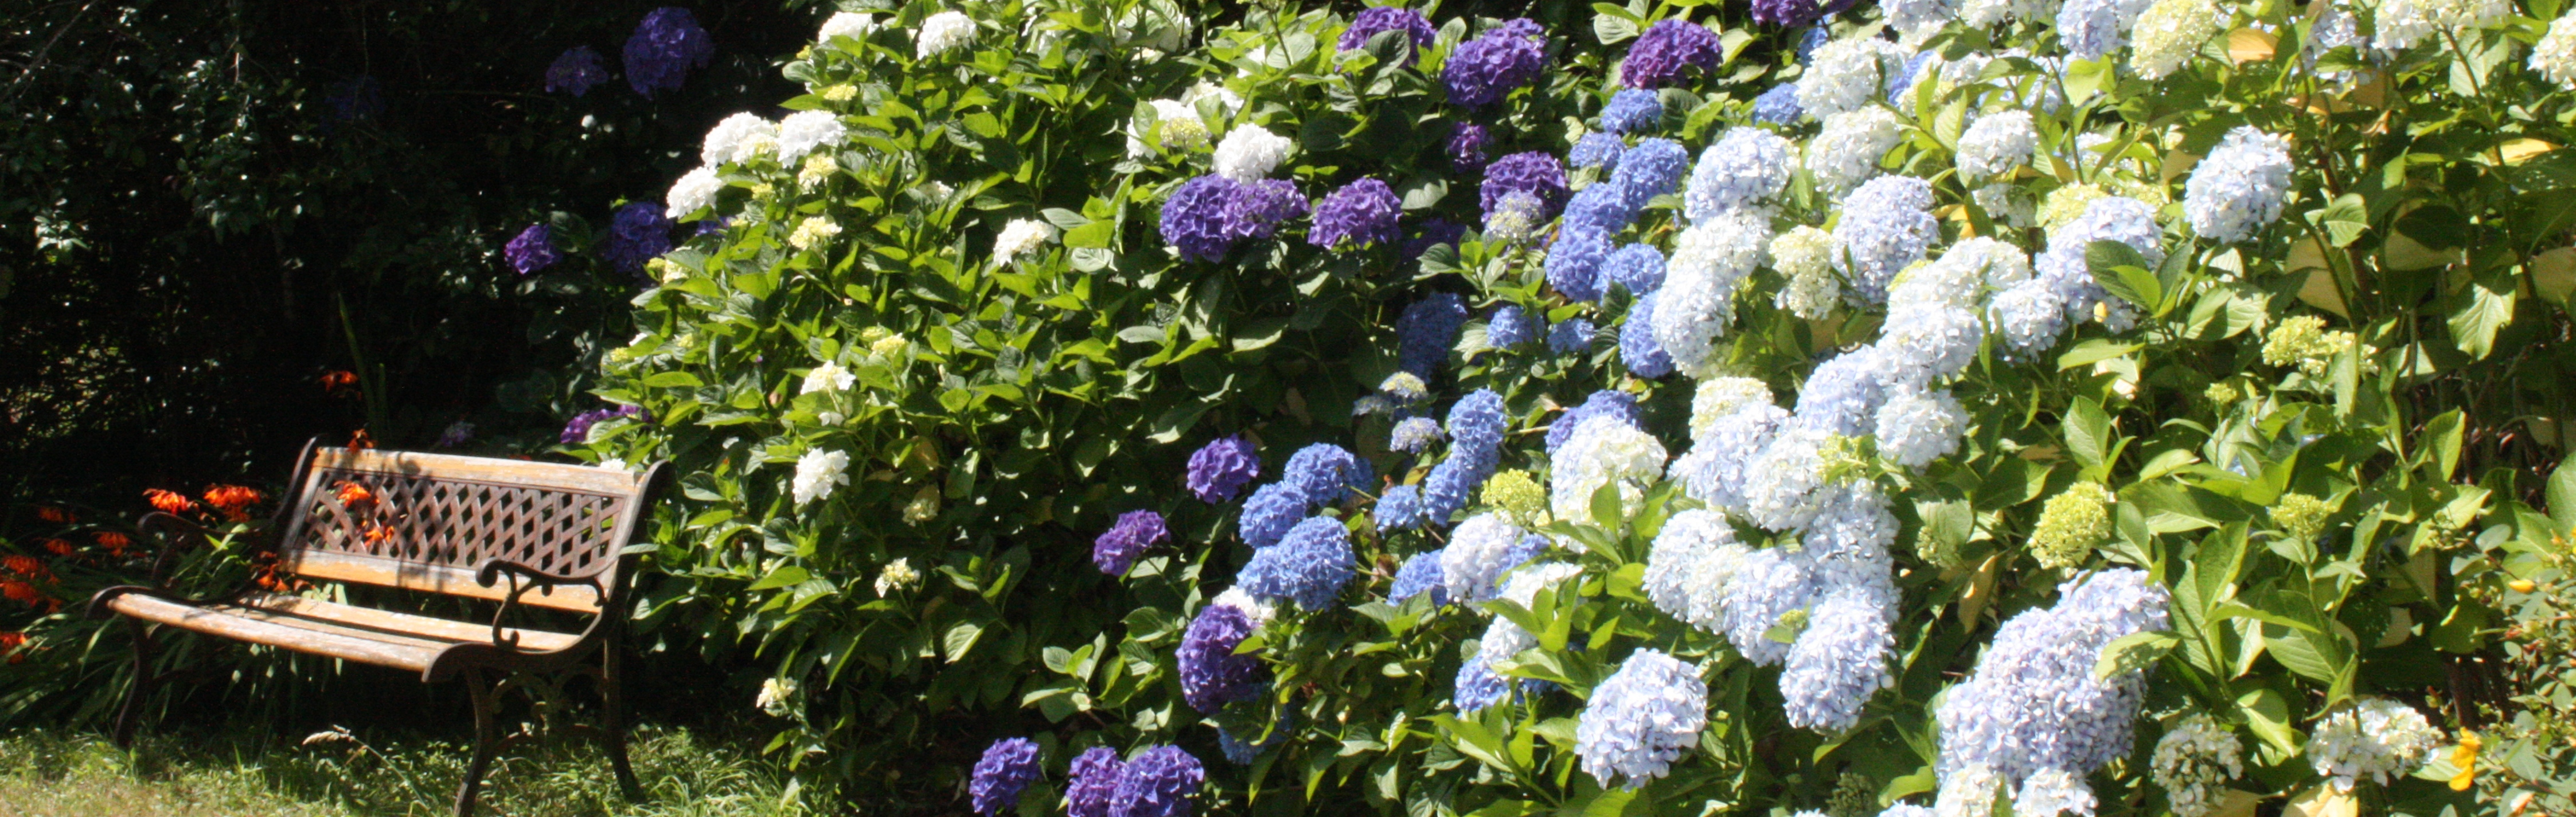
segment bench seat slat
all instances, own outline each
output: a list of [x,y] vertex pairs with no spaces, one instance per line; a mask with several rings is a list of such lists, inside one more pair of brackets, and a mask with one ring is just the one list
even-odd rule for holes
[[[507,579],[488,587],[478,584],[471,570],[417,562],[408,562],[356,554],[318,550],[297,550],[284,555],[280,567],[302,577],[346,581],[499,601],[509,595]],[[598,595],[586,586],[561,586],[527,592],[518,599],[521,604],[586,613],[599,612]]]
[[448,642],[395,636],[363,637],[320,630],[241,615],[220,608],[196,606],[139,593],[125,593],[108,601],[111,610],[142,620],[248,642],[409,671],[421,671]]
[[[305,619],[346,627],[454,643],[490,643],[492,632],[490,625],[359,607],[299,596],[275,594],[257,594],[243,600],[244,614],[256,613]],[[520,649],[530,651],[552,651],[568,648],[580,642],[575,634],[505,627],[504,632],[517,638]]]

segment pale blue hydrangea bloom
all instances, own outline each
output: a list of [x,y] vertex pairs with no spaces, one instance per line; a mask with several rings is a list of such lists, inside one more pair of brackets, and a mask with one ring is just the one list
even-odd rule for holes
[[1751,478],[1747,468],[1762,455],[1791,416],[1787,411],[1766,401],[1714,418],[1707,433],[1700,435],[1688,453],[1674,463],[1670,476],[1681,483],[1686,494],[1710,506],[1740,515],[1748,512],[1743,490]]
[[1576,753],[1584,770],[1605,788],[1624,778],[1626,788],[1634,789],[1665,775],[1671,762],[1696,743],[1706,723],[1708,689],[1695,668],[1653,648],[1640,648],[1629,656],[1611,676],[1594,689],[1576,729]]
[[[1480,641],[1478,651],[1462,667],[1452,698],[1463,712],[1471,714],[1500,699],[1505,689],[1502,680],[1491,671],[1495,663],[1513,658],[1523,651],[1538,646],[1536,637],[1504,617],[1495,616]],[[1526,607],[1533,605],[1537,592],[1581,573],[1580,566],[1560,563],[1531,564],[1510,572],[1498,597]],[[1525,692],[1543,689],[1542,682],[1524,680],[1519,685]]]
[[1821,492],[1817,514],[1802,531],[1801,546],[1817,565],[1835,578],[1836,587],[1884,590],[1892,586],[1883,581],[1893,562],[1889,549],[1898,535],[1899,523],[1888,509],[1888,500],[1875,484],[1866,480],[1832,485]]
[[1263,486],[1247,499],[1238,524],[1239,535],[1253,548],[1266,548],[1275,544],[1315,507],[1302,490],[1287,481]]
[[1867,433],[1876,412],[1884,402],[1888,383],[1886,376],[1899,365],[1878,347],[1870,346],[1844,353],[1817,366],[1799,393],[1795,413],[1800,426],[1843,436],[1859,436]]
[[1572,301],[1596,301],[1602,296],[1602,288],[1598,268],[1611,251],[1612,246],[1606,231],[1580,227],[1569,219],[1548,248],[1544,265],[1548,284]]
[[1834,40],[1814,49],[1811,63],[1799,81],[1797,99],[1799,106],[1812,115],[1826,117],[1860,109],[1871,104],[1885,86],[1887,77],[1902,66],[1904,55],[1895,43],[1874,37],[1857,36]]
[[1839,199],[1880,173],[1880,163],[1886,154],[1902,140],[1904,122],[1897,114],[1882,107],[1870,106],[1825,117],[1821,132],[1807,143],[1805,165],[1814,177],[1818,190]]
[[1476,514],[1461,523],[1452,531],[1450,544],[1441,551],[1440,562],[1443,584],[1449,598],[1465,604],[1490,600],[1499,594],[1503,577],[1507,572],[1534,557],[1537,551],[1523,546],[1527,533],[1494,512]]
[[1793,145],[1784,138],[1761,128],[1734,127],[1701,153],[1689,179],[1684,198],[1685,216],[1695,224],[1728,211],[1754,206],[1779,195],[1794,172]]
[[1771,639],[1768,634],[1787,613],[1807,607],[1820,588],[1811,560],[1802,553],[1789,553],[1780,548],[1761,548],[1747,554],[1724,588],[1721,604],[1725,636],[1741,655],[1759,667],[1781,662],[1787,657],[1791,644]]
[[1448,604],[1449,599],[1442,578],[1441,551],[1429,551],[1409,557],[1399,570],[1390,587],[1388,598],[1390,603],[1401,604],[1418,595],[1429,593],[1434,607]]
[[1726,332],[1734,320],[1734,296],[1754,270],[1767,260],[1770,237],[1769,214],[1756,208],[1719,212],[1681,232],[1651,321],[1655,338],[1677,366],[1697,377],[1707,365],[1715,340]]
[[2030,258],[2017,247],[1992,238],[1979,236],[1962,239],[1953,245],[1937,260],[1912,268],[1901,274],[1889,288],[1889,303],[1893,305],[1935,303],[1961,307],[1975,307],[1984,300],[1989,290],[1999,291],[2031,276]]
[[1616,250],[1605,259],[1599,271],[1606,292],[1608,285],[1619,285],[1634,295],[1643,295],[1654,292],[1663,285],[1666,275],[1666,263],[1663,254],[1652,246],[1640,243],[1631,243]]
[[1567,164],[1577,168],[1601,168],[1603,173],[1615,172],[1619,159],[1626,149],[1626,145],[1617,136],[1607,133],[1595,132],[1582,136],[1570,150],[1567,157]]
[[[1669,456],[1657,438],[1639,429],[1632,418],[1601,411],[1582,418],[1559,451],[1553,456],[1549,481],[1551,512],[1560,520],[1593,520],[1593,496],[1605,486],[1615,485],[1626,513],[1633,514],[1644,499],[1644,488],[1662,476]],[[1580,550],[1580,543],[1564,537],[1559,543]]]
[[1929,184],[1923,180],[1904,176],[1887,176],[1868,180],[1853,191],[1844,203],[1844,211],[1832,232],[1837,250],[1833,263],[1851,282],[1855,291],[1866,303],[1885,303],[1889,284],[1907,266],[1923,258],[1932,241],[1939,236],[1939,221],[1928,212],[1935,200]]
[[2195,166],[2185,189],[2184,210],[2187,219],[2197,236],[2221,242],[2239,242],[2251,238],[2255,231],[2279,218],[2291,183],[2291,163],[2286,141],[2247,125],[2230,130],[2222,142]]
[[1421,453],[1442,438],[1438,423],[1427,417],[1412,417],[1398,421],[1391,430],[1389,447],[1393,450],[1409,453]]
[[2125,46],[2127,34],[2139,15],[2153,4],[2153,0],[2068,0],[2059,10],[2056,20],[2056,29],[2068,56],[2073,59],[2094,60]]
[[1419,528],[1428,520],[1420,487],[1415,485],[1399,485],[1388,489],[1378,500],[1373,516],[1379,533]]
[[1833,436],[1831,431],[1809,427],[1793,417],[1783,425],[1762,452],[1744,467],[1741,493],[1746,519],[1767,530],[1787,531],[1805,528],[1821,507],[1824,478],[1823,449]]
[[2059,585],[2060,600],[2052,607],[2027,610],[2002,624],[1969,679],[1953,687],[1937,712],[1941,728],[1942,812],[1952,812],[1951,801],[1976,795],[1973,786],[1952,787],[1953,778],[1971,776],[1980,768],[2013,787],[2050,770],[2067,776],[2047,800],[2068,803],[2079,793],[2089,800],[2081,776],[2130,753],[2133,726],[2144,691],[2144,672],[2134,671],[2100,680],[2092,672],[2103,647],[2121,636],[2168,627],[2166,591],[2140,571],[2122,568],[2081,576]]
[[1966,430],[1967,414],[1948,389],[1933,390],[1903,389],[1891,395],[1875,416],[1873,432],[1878,442],[1879,453],[1897,464],[1911,468],[1919,468],[1937,459],[1955,453]]
[[1755,99],[1753,114],[1757,122],[1785,127],[1794,124],[1806,114],[1799,103],[1799,91],[1797,82],[1783,82],[1764,92]]
[[1549,455],[1553,457],[1585,418],[1603,412],[1612,413],[1633,426],[1640,421],[1635,395],[1607,389],[1595,391],[1581,404],[1559,416],[1550,426],[1545,438]]
[[1697,508],[1682,511],[1668,519],[1653,542],[1641,581],[1648,598],[1661,610],[1683,622],[1712,634],[1721,633],[1723,626],[1721,602],[1725,585],[1750,550],[1737,540],[1733,528],[1721,514]]
[[1622,362],[1630,375],[1654,380],[1671,374],[1674,368],[1674,361],[1657,340],[1653,329],[1658,292],[1648,292],[1634,299],[1622,325],[1619,337]]
[[2050,233],[2048,247],[2034,262],[2036,280],[2045,281],[2060,296],[2070,325],[2094,317],[2096,304],[2104,306],[2104,324],[2113,331],[2125,331],[2134,318],[2126,302],[2111,300],[2092,275],[2086,255],[2092,241],[2119,241],[2137,250],[2151,269],[2162,263],[2166,253],[2160,243],[2162,231],[2153,218],[2154,209],[2135,199],[2118,196],[2105,196],[2091,201],[2081,215]]
[[1919,387],[1931,381],[1955,376],[1973,362],[1986,333],[1977,313],[1968,308],[1939,302],[1891,304],[1880,338],[1874,345],[1890,368],[1885,380]]
[[1862,707],[1873,693],[1892,684],[1888,663],[1894,644],[1889,615],[1872,593],[1839,591],[1829,593],[1812,608],[1806,628],[1789,649],[1779,683],[1789,724],[1830,734],[1842,732],[1857,723]]
[[2003,357],[2009,360],[2027,360],[2053,347],[2065,332],[2065,299],[2046,281],[2034,278],[2022,281],[1994,295],[1989,304],[1988,317],[1996,334],[2004,341]]
[[2031,162],[2038,139],[2031,114],[2022,110],[2006,110],[1980,116],[1959,137],[1956,165],[1962,175],[1971,178],[1981,178],[2004,173]]
[[1664,114],[1664,107],[1655,91],[1639,88],[1633,88],[1619,91],[1604,108],[1600,118],[1602,129],[1611,134],[1626,134],[1651,128],[1660,123]]
[[1339,520],[1318,516],[1298,523],[1276,546],[1259,549],[1237,577],[1239,587],[1255,598],[1266,600],[1292,600],[1309,612],[1329,608],[1354,571],[1355,560],[1348,538],[1348,531]]

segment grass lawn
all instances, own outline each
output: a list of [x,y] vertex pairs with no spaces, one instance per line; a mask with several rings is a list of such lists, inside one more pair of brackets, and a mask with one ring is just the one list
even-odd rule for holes
[[[377,734],[268,735],[244,731],[147,733],[132,754],[118,750],[102,735],[23,731],[0,735],[0,817],[132,817],[139,815],[248,817],[322,815],[447,815],[469,753],[459,743]],[[745,816],[799,813],[780,804],[786,784],[770,765],[744,748],[720,744],[679,728],[638,727],[629,748],[646,796],[641,803],[625,803],[595,742],[556,740],[510,747],[497,761],[481,795],[482,814],[540,817],[587,815]]]

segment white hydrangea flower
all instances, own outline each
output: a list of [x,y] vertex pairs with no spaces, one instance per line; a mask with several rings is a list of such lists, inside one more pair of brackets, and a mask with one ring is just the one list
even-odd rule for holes
[[855,375],[835,362],[826,362],[811,369],[803,381],[800,394],[808,394],[818,392],[835,392],[852,388],[856,382]]
[[825,410],[817,413],[817,423],[828,427],[841,425],[846,419],[845,415],[836,411]]
[[800,222],[788,238],[789,245],[799,250],[810,249],[840,234],[843,229],[827,216],[810,216]]
[[1887,26],[1899,34],[1901,43],[1907,46],[1916,46],[1938,32],[1949,20],[1960,13],[1957,0],[1888,0],[1881,4]]
[[838,37],[849,37],[855,39],[864,39],[879,28],[881,24],[873,15],[853,12],[837,12],[824,22],[819,31],[818,40],[826,44]]
[[800,189],[811,190],[827,181],[831,175],[840,170],[837,160],[829,153],[815,153],[807,156],[798,174],[797,181]]
[[889,596],[890,591],[897,589],[908,589],[920,583],[922,575],[908,564],[908,557],[896,559],[883,566],[878,577],[874,580],[874,589],[880,597]]
[[1028,219],[1015,219],[1007,224],[997,237],[994,252],[997,265],[1007,265],[1020,255],[1035,249],[1055,237],[1055,229],[1045,222]]
[[1947,389],[1932,391],[1902,389],[1893,394],[1874,416],[1873,424],[1880,454],[1903,466],[1915,468],[1956,452],[1966,428],[1967,414]]
[[2049,0],[1964,0],[1960,7],[1960,18],[1968,27],[1982,29],[1991,28],[2008,20],[2045,20],[2055,11]]
[[1453,529],[1449,544],[1440,551],[1443,586],[1450,598],[1461,603],[1474,603],[1490,600],[1500,592],[1503,575],[1534,554],[1521,545],[1526,532],[1511,523],[1502,513],[1484,512],[1472,516]]
[[2204,817],[2217,809],[2224,783],[2243,774],[2241,746],[2232,732],[2209,714],[2196,712],[2182,720],[2160,738],[2152,754],[2151,776],[2156,785],[2165,790],[2170,808],[2177,817]]
[[1631,790],[1667,773],[1670,763],[1695,744],[1707,723],[1708,689],[1695,668],[1657,650],[1640,647],[1608,678],[1595,688],[1576,727],[1576,753],[1584,770],[1606,789],[1622,778]]
[[1259,126],[1247,124],[1231,129],[1215,149],[1214,168],[1217,173],[1237,181],[1248,182],[1264,178],[1284,160],[1292,144],[1288,138],[1279,136]]
[[715,194],[725,186],[713,169],[703,166],[689,171],[674,182],[666,195],[666,217],[677,219],[712,205]]
[[2410,706],[2382,697],[2365,697],[2352,706],[2329,715],[2320,721],[2308,739],[2307,755],[2317,773],[2329,777],[2329,784],[2341,791],[2350,791],[2363,777],[2385,784],[2392,778],[2409,774],[2421,765],[2429,752],[2443,741],[2443,734]]
[[1834,266],[1843,273],[1860,299],[1871,304],[1887,302],[1888,288],[1898,274],[1923,257],[1940,232],[1939,221],[1928,212],[1936,200],[1928,181],[1906,176],[1884,176],[1868,180],[1851,193],[1832,233],[1835,247]]
[[[1863,108],[1883,93],[1886,79],[1900,69],[1906,57],[1895,43],[1873,37],[1859,36],[1835,40],[1815,48],[1805,73],[1798,83],[1797,100],[1804,112],[1821,119]],[[1835,130],[1828,126],[1825,133]]]
[[1833,735],[1848,730],[1858,722],[1863,706],[1875,692],[1893,684],[1889,664],[1895,642],[1891,627],[1893,617],[1884,600],[1886,594],[1861,587],[1843,587],[1830,592],[1810,609],[1808,624],[1788,650],[1779,683],[1789,724]]
[[1725,333],[1734,318],[1733,298],[1744,280],[1763,263],[1770,238],[1770,215],[1757,209],[1729,211],[1700,222],[1679,235],[1672,258],[1666,264],[1666,281],[1657,294],[1649,328],[1658,343],[1682,371],[1696,373],[1708,365],[1715,339]]
[[1243,613],[1251,625],[1257,629],[1266,625],[1273,617],[1276,611],[1274,606],[1255,597],[1238,587],[1230,587],[1209,600],[1212,606],[1227,606],[1232,607]]
[[2388,52],[2403,51],[2441,30],[2480,29],[2495,27],[2513,13],[2513,5],[2505,0],[2383,0],[2377,9],[2377,29],[2374,33],[2375,47]]
[[2237,242],[2252,238],[2255,231],[2280,218],[2291,184],[2292,164],[2286,140],[2245,125],[2231,130],[2217,148],[2195,166],[2185,188],[2184,207],[2186,218],[2198,236],[2221,242]]
[[1981,302],[1989,289],[1999,290],[2031,277],[2031,261],[2018,247],[1988,237],[1969,237],[1955,244],[1939,259],[1910,267],[1891,284],[1888,297],[1891,304],[1940,304],[1971,308]]
[[1963,177],[1982,178],[2003,174],[2029,163],[2035,152],[2038,137],[2031,116],[2027,111],[2015,109],[1980,116],[1959,138],[1957,166]]
[[2086,781],[2062,768],[2052,767],[2035,772],[2026,778],[2014,796],[2013,814],[2034,817],[2054,817],[2067,813],[2090,817],[2095,813],[2096,798]]
[[1989,817],[1993,811],[1993,804],[2005,780],[1991,768],[1982,764],[1970,764],[1941,775],[1933,813],[1937,817]]
[[1222,116],[1231,117],[1243,108],[1245,101],[1241,96],[1210,81],[1202,80],[1183,94],[1179,101],[1195,110],[1200,100],[1213,99],[1218,102],[1218,113]]
[[1695,224],[1728,211],[1753,206],[1780,194],[1794,171],[1792,143],[1762,128],[1738,127],[1729,129],[1720,139],[1703,151],[1688,180],[1684,196],[1686,218]]
[[702,164],[709,167],[748,161],[758,154],[746,148],[755,146],[772,146],[776,144],[777,125],[755,114],[744,112],[730,115],[708,131],[703,141],[701,154]]
[[815,149],[843,144],[847,137],[847,128],[832,112],[819,110],[796,112],[782,119],[778,126],[777,145],[778,155],[782,164],[797,161]]
[[1741,491],[1751,480],[1747,475],[1748,468],[1772,442],[1777,432],[1790,418],[1788,412],[1766,400],[1749,402],[1715,420],[1696,436],[1692,448],[1670,466],[1670,478],[1681,483],[1686,494],[1712,507],[1740,515],[1749,514]]
[[2141,78],[2155,80],[2168,76],[2199,51],[2201,45],[2216,35],[2228,19],[2228,12],[2211,0],[2158,0],[2138,18],[2133,32],[2135,39],[2130,61],[2131,67]]
[[[1592,520],[1592,497],[1603,485],[1617,484],[1623,505],[1623,513],[1632,515],[1644,500],[1644,487],[1662,475],[1668,456],[1660,441],[1610,412],[1584,418],[1557,453],[1550,473],[1551,511],[1559,520]],[[1569,539],[1559,542],[1580,550],[1580,544]]]
[[916,37],[916,59],[922,59],[967,45],[975,38],[976,30],[974,22],[964,13],[952,10],[933,15],[923,21]]
[[2569,90],[2576,90],[2576,13],[2562,16],[2552,22],[2547,32],[2534,47],[2528,61],[2529,67],[2549,81]]
[[2035,209],[2032,199],[2016,186],[2008,183],[1993,183],[1974,188],[1971,192],[1972,201],[1987,214],[1989,219],[2008,227],[2026,229],[2036,224]]
[[596,468],[607,471],[622,472],[630,470],[627,464],[622,458],[604,458],[595,464]]
[[1774,404],[1774,397],[1767,384],[1758,379],[1747,377],[1718,377],[1703,381],[1696,387],[1692,402],[1692,413],[1689,427],[1693,441],[1704,440],[1720,420],[1750,406]]
[[[1167,147],[1176,150],[1188,150],[1207,146],[1209,132],[1193,106],[1180,100],[1159,99],[1148,102],[1154,109],[1160,142]],[[1131,125],[1126,136],[1128,158],[1141,159],[1153,155],[1154,150]]]
[[1806,164],[1820,190],[1837,199],[1879,174],[1881,158],[1901,141],[1903,121],[1893,112],[1877,105],[1824,117],[1822,131],[1807,144]]
[[765,679],[755,701],[755,706],[763,712],[773,717],[785,718],[792,714],[792,700],[798,686],[792,679],[774,678]]
[[846,452],[808,449],[797,461],[790,489],[795,501],[800,506],[829,496],[836,486],[849,484],[845,472],[850,461]]
[[1654,540],[1642,578],[1643,590],[1657,607],[1678,620],[1713,634],[1723,634],[1722,603],[1724,586],[1751,550],[1736,539],[1733,529],[1722,515],[1704,508],[1681,511],[1669,519]]
[[1833,435],[1828,431],[1792,422],[1744,467],[1742,493],[1747,518],[1758,526],[1775,532],[1804,528],[1821,509],[1822,489],[1826,484],[1822,452]]
[[1774,298],[1778,306],[1803,319],[1814,320],[1830,315],[1842,298],[1842,283],[1832,268],[1833,243],[1830,233],[1812,226],[1800,225],[1772,239],[1769,249],[1774,268],[1785,278],[1785,285]]

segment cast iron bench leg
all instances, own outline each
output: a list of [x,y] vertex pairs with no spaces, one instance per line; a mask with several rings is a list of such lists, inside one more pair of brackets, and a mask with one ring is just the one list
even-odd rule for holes
[[126,617],[125,621],[132,636],[134,654],[132,682],[115,722],[113,736],[114,744],[121,749],[130,749],[142,706],[153,680],[152,661],[156,648],[148,629],[139,619]]
[[602,649],[602,673],[600,685],[604,706],[603,741],[623,796],[630,802],[642,800],[642,792],[630,764],[627,751],[623,706],[622,675],[622,637],[612,637]]
[[476,744],[471,762],[460,785],[455,804],[455,817],[471,817],[475,810],[478,788],[497,752],[499,739],[494,710],[493,689],[487,685],[482,670],[466,670],[462,676],[472,702],[476,736]]

